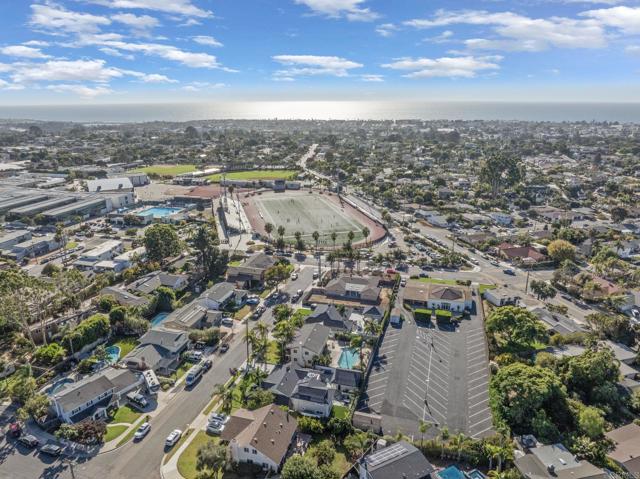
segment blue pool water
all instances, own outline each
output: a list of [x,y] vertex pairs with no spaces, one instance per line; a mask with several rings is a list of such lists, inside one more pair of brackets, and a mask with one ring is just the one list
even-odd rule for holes
[[47,389],[47,393],[50,394],[56,393],[66,385],[74,382],[74,380],[70,378],[64,378],[56,382]]
[[454,465],[452,465],[442,470],[437,472],[437,475],[442,479],[465,479],[464,473]]
[[104,349],[109,354],[110,358],[109,358],[108,362],[112,364],[116,363],[119,359],[121,350],[120,347],[116,346],[110,346]]
[[155,218],[163,218],[179,212],[182,211],[182,208],[172,207],[152,207],[138,213],[139,216],[152,216]]
[[357,363],[359,359],[359,355],[356,349],[352,348],[348,348],[344,347],[346,348],[342,348],[342,351],[338,361],[338,367],[345,369],[352,369]]
[[165,312],[161,312],[156,315],[151,319],[151,323],[152,327],[160,325],[166,318],[169,314],[170,313]]

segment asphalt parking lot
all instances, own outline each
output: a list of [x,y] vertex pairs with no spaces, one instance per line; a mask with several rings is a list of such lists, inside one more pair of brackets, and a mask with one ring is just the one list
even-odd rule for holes
[[451,433],[462,432],[475,438],[492,434],[492,419],[488,401],[488,356],[481,314],[462,321],[456,329],[449,324],[416,323],[411,320],[406,320],[400,328],[389,326],[377,355],[365,392],[358,407],[361,410],[382,415],[382,427],[385,434],[395,434],[399,431],[416,438],[419,434],[419,421],[423,420],[436,426],[430,428],[426,436],[435,436],[440,428],[446,425]]

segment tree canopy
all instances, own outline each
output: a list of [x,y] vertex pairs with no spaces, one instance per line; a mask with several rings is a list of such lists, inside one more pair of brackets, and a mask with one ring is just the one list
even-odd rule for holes
[[178,255],[182,250],[182,244],[175,230],[171,225],[165,224],[155,224],[145,230],[144,243],[148,259],[152,261],[161,261],[169,257]]
[[486,328],[489,333],[493,334],[499,346],[505,346],[518,349],[528,349],[532,347],[535,342],[545,337],[545,329],[542,324],[535,315],[524,308],[513,306],[506,306],[495,309],[489,316],[486,321]]

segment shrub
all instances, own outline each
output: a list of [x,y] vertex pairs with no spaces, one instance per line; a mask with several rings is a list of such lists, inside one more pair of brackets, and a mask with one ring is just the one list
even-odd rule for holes
[[432,311],[430,309],[418,308],[413,311],[415,319],[419,321],[429,321],[431,318]]
[[63,339],[63,344],[67,344],[71,343],[73,352],[76,352],[86,345],[90,344],[107,335],[110,330],[110,323],[108,317],[103,314],[95,314],[79,324],[65,335]]
[[312,434],[321,434],[324,432],[325,428],[324,424],[320,420],[311,417],[303,416],[298,419],[298,426],[301,431]]
[[47,345],[39,347],[34,354],[34,358],[36,362],[44,365],[51,366],[58,363],[64,358],[66,354],[66,350],[62,346],[57,343],[51,343]]

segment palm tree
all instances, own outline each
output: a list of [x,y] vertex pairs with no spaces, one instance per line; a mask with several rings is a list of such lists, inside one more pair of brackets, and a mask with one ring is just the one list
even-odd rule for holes
[[331,234],[331,239],[333,243],[333,250],[335,251],[337,237],[337,233],[334,231],[332,231]]
[[489,470],[493,469],[493,460],[498,457],[501,451],[501,447],[488,443],[484,445],[485,453],[488,456],[489,460]]
[[56,223],[56,230],[54,238],[55,242],[59,243],[62,247],[63,251],[63,264],[66,264],[67,255],[67,251],[66,247],[67,243],[67,236],[64,227],[63,223]]
[[278,225],[277,231],[278,235],[282,238],[284,237],[286,231],[284,226],[280,225],[279,227]]
[[450,443],[456,450],[457,452],[457,460],[460,461],[461,451],[463,446],[466,441],[466,437],[463,433],[459,433],[451,438]]
[[369,245],[368,240],[368,238],[370,234],[370,230],[369,228],[365,226],[362,230],[362,233],[365,239],[367,246]]
[[380,325],[374,320],[368,319],[366,319],[363,326],[364,332],[372,336],[377,336],[377,333],[378,335],[380,329]]
[[315,250],[316,256],[318,251],[318,247],[320,236],[320,235],[318,231],[313,231],[312,236],[312,237],[315,242]]
[[228,413],[231,410],[233,401],[233,388],[228,388],[221,384],[217,384],[214,388],[214,395],[218,395],[222,404],[221,406],[222,410]]
[[283,362],[285,357],[285,351],[286,345],[290,343],[293,339],[295,335],[295,327],[291,321],[285,320],[287,321],[281,321],[277,323],[274,328],[273,335],[276,339],[280,347],[281,352],[280,355],[280,361]]
[[270,242],[272,240],[271,235],[273,231],[274,227],[273,224],[269,223],[266,223],[264,227],[265,228],[265,232],[268,234]]
[[352,243],[354,238],[355,238],[355,233],[353,231],[349,231],[347,235],[349,243]]
[[424,439],[424,435],[428,430],[431,426],[431,423],[425,422],[424,420],[420,420],[419,423],[419,431],[421,434],[421,447],[423,447]]
[[356,250],[354,254],[353,252],[353,259],[355,260],[356,264],[356,269],[359,275],[360,273],[360,262],[362,258],[362,254],[361,256],[360,250]]
[[294,234],[294,236],[296,240],[296,249],[298,249],[301,253],[304,249],[304,244],[302,241],[302,235],[300,231],[296,231]]

